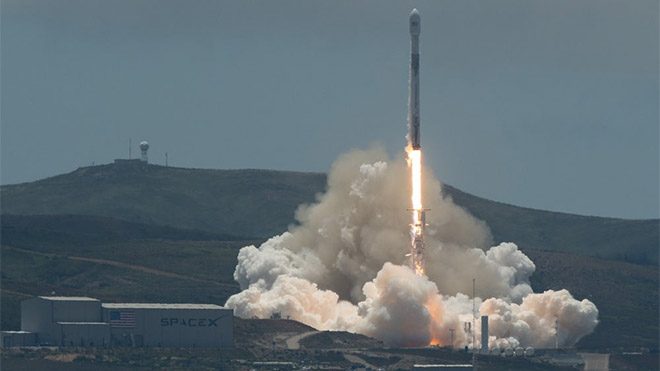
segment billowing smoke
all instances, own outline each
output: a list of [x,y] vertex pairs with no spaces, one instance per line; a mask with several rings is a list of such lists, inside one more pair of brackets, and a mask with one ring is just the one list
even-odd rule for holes
[[408,173],[403,159],[391,161],[382,149],[352,152],[339,158],[329,173],[327,190],[314,204],[301,206],[296,214],[298,224],[283,234],[270,239],[258,247],[248,246],[241,249],[234,276],[243,291],[231,297],[226,305],[234,309],[237,316],[266,318],[278,313],[322,330],[344,330],[361,333],[381,339],[390,345],[418,346],[432,344],[450,344],[450,329],[455,329],[454,346],[470,345],[473,335],[479,347],[479,328],[472,334],[465,332],[464,324],[473,320],[472,279],[477,281],[476,303],[478,313],[490,316],[490,346],[554,346],[556,341],[562,346],[571,346],[594,329],[597,323],[598,310],[592,302],[575,300],[567,290],[533,293],[528,280],[535,270],[534,263],[511,242],[489,247],[492,241],[488,227],[446,198],[442,197],[440,183],[425,169],[423,194],[425,205],[432,210],[427,214],[426,245],[426,276],[419,277],[408,266],[407,254],[410,250]]

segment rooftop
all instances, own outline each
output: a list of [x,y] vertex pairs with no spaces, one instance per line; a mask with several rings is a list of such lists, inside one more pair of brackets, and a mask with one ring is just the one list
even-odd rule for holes
[[110,325],[106,322],[56,322],[57,324],[64,325],[107,325],[105,326]]
[[45,300],[60,301],[99,301],[98,299],[87,297],[65,296],[40,296],[38,297]]
[[195,304],[161,303],[103,303],[102,306],[103,308],[114,309],[228,309],[219,305],[211,304]]
[[33,332],[25,331],[10,331],[4,330],[0,332],[3,334],[30,334]]
[[464,368],[468,369],[473,368],[473,364],[414,364],[413,367],[414,369],[423,368]]

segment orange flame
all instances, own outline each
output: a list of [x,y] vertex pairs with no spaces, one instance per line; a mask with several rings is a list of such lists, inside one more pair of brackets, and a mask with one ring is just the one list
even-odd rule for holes
[[432,297],[424,304],[429,314],[431,320],[429,324],[429,332],[431,335],[431,339],[429,345],[438,346],[442,346],[444,344],[438,333],[438,330],[443,320],[442,315],[442,307],[438,297]]

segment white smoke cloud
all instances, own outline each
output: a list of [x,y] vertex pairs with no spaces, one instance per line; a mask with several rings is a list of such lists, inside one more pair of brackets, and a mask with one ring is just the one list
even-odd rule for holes
[[472,321],[472,298],[465,294],[472,293],[472,278],[476,278],[478,290],[475,300],[479,313],[490,316],[490,346],[553,346],[556,339],[561,346],[571,346],[596,327],[598,311],[589,300],[577,301],[565,290],[533,294],[528,278],[535,270],[534,263],[511,242],[488,248],[492,241],[488,227],[446,198],[441,197],[441,184],[425,169],[423,194],[425,207],[429,207],[425,257],[428,277],[418,277],[408,266],[410,213],[405,210],[409,207],[408,175],[404,159],[390,161],[382,149],[357,151],[341,156],[329,172],[327,190],[314,204],[301,206],[295,215],[299,224],[281,235],[271,238],[259,247],[247,246],[240,250],[234,276],[243,291],[231,297],[226,303],[238,316],[267,318],[276,312],[321,330],[345,330],[373,336],[391,345],[449,344],[449,329],[455,329],[455,346],[469,344],[471,336],[464,331],[463,323]]

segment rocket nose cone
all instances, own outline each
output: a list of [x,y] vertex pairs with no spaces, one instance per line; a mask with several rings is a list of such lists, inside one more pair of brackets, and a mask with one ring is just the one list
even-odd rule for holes
[[409,18],[410,28],[410,33],[414,35],[419,35],[421,30],[421,20],[420,15],[417,9],[416,8],[411,11]]
[[416,8],[412,10],[409,16],[410,22],[417,21],[415,22],[419,22],[420,18],[420,14]]

